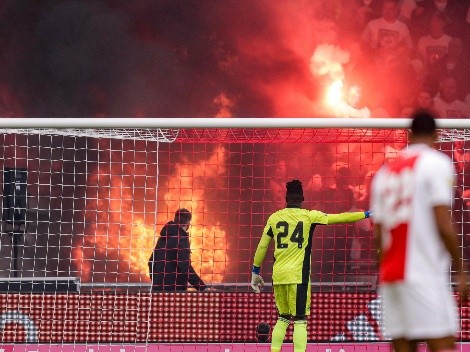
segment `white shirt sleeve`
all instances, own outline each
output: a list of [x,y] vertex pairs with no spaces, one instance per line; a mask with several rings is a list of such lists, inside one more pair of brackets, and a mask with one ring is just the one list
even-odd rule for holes
[[455,169],[450,159],[444,155],[442,155],[438,158],[429,158],[427,161],[427,168],[429,171],[427,174],[427,184],[429,188],[429,193],[432,206],[443,205],[451,206],[453,197],[453,186],[455,182]]

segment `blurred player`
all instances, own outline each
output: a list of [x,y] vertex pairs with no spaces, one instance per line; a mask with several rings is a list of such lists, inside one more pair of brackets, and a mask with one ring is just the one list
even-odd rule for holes
[[305,352],[307,343],[307,323],[306,316],[310,314],[310,301],[311,293],[310,282],[312,235],[316,225],[324,225],[359,221],[369,216],[369,212],[356,212],[336,214],[327,214],[313,210],[300,209],[304,200],[302,184],[299,180],[292,180],[286,184],[286,208],[273,213],[269,218],[265,227],[254,257],[251,287],[256,293],[260,293],[260,288],[264,283],[260,275],[260,267],[265,257],[269,245],[273,237],[275,242],[273,276],[274,295],[279,317],[272,331],[271,346],[271,351],[278,352],[281,348],[286,332],[291,320],[294,319],[294,352]]
[[468,292],[467,281],[457,243],[457,236],[451,222],[450,208],[453,195],[453,184],[455,172],[450,158],[433,148],[437,136],[435,120],[431,113],[423,109],[414,113],[409,138],[410,144],[409,148],[400,152],[398,158],[380,169],[373,180],[371,201],[374,217],[374,229],[380,264],[380,278],[385,330],[392,338],[394,349],[398,352],[416,352],[418,341],[425,340],[432,352],[455,350],[455,336],[458,329],[458,317],[454,298],[450,288],[449,275],[448,271],[452,260],[457,274],[457,284],[463,300]]

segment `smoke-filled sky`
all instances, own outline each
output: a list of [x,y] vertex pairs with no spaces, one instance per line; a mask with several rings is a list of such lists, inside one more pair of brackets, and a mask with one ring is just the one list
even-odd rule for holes
[[311,116],[318,86],[309,68],[309,61],[317,43],[332,36],[331,23],[323,22],[316,15],[317,1],[301,0],[272,1],[268,0],[252,1],[227,0],[220,1],[140,0],[131,1],[117,0],[6,0],[0,3],[0,33],[2,94],[14,111],[11,115],[42,116],[221,116]]

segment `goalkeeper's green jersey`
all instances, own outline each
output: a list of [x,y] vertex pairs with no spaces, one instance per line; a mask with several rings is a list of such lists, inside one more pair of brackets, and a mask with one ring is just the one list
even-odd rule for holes
[[327,214],[319,211],[288,207],[272,214],[269,218],[265,227],[259,244],[256,251],[253,266],[260,267],[265,257],[267,249],[272,239],[274,239],[275,248],[274,249],[273,284],[304,284],[308,283],[310,278],[311,262],[312,238],[316,225],[326,225],[330,224],[354,222],[365,218],[364,212],[357,212],[337,214]]

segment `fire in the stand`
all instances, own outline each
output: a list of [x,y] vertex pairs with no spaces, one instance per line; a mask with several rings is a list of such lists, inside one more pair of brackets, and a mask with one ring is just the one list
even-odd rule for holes
[[89,182],[98,185],[98,197],[88,197],[86,216],[87,224],[83,238],[83,243],[76,243],[73,254],[77,269],[83,282],[96,281],[126,281],[149,282],[148,260],[152,252],[156,230],[154,222],[149,219],[145,222],[143,199],[136,199],[133,188],[135,185],[131,180],[129,185],[121,175],[111,175],[105,171]]
[[81,247],[75,246],[72,250],[72,254],[73,260],[75,264],[76,270],[79,274],[81,283],[82,282],[91,282],[90,278],[91,270],[90,261],[85,259],[84,256],[84,252],[83,247]]
[[[174,212],[179,208],[184,207],[190,209],[193,214],[192,225],[190,229],[193,267],[206,282],[222,282],[227,264],[228,244],[226,233],[213,214],[217,212],[209,204],[214,208],[213,190],[219,188],[223,188],[222,181],[225,170],[226,150],[222,147],[218,147],[201,161],[183,160],[175,164],[171,175],[157,187],[157,180],[153,177],[138,177],[134,175],[158,174],[155,170],[149,172],[147,163],[127,163],[129,170],[124,169],[117,173],[112,173],[112,165],[122,162],[118,156],[113,157],[113,162],[99,167],[97,174],[88,177],[87,202],[85,212],[86,226],[84,236],[76,236],[73,252],[74,264],[82,282],[150,282],[148,262],[157,240],[160,231],[166,222],[173,219]],[[157,205],[157,192],[165,193]]]

